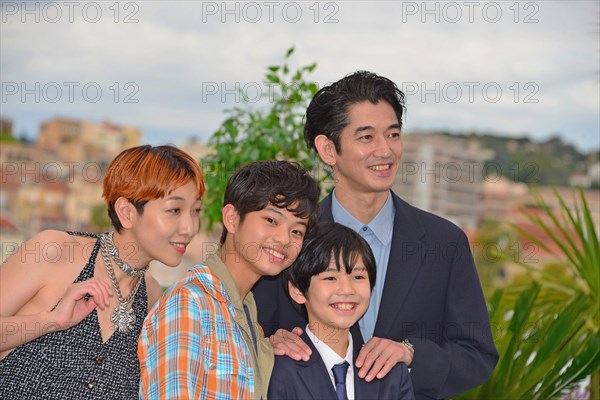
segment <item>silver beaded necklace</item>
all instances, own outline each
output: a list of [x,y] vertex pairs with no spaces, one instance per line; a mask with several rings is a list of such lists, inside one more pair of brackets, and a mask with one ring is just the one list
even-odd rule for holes
[[112,240],[112,232],[110,233],[104,233],[100,235],[101,246],[100,247],[101,253],[114,290],[119,301],[119,305],[115,309],[111,315],[111,320],[116,330],[123,333],[127,333],[134,328],[136,321],[135,313],[132,307],[132,302],[141,284],[145,272],[148,266],[139,271],[142,275],[136,275],[138,280],[134,288],[125,299],[123,298],[110,258],[116,248]]

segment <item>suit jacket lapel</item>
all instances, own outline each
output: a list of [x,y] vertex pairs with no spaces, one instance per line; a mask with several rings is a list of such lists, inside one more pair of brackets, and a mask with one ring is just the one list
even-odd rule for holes
[[[379,391],[380,393],[380,379],[375,379],[370,382],[365,381],[365,380],[358,377],[358,370],[354,367],[354,398],[358,400],[363,399],[380,399]],[[355,341],[354,342],[354,346],[353,353],[354,351],[353,360],[355,360],[358,356],[358,354],[363,344]]]
[[394,227],[391,248],[385,282],[375,329],[374,336],[381,337],[387,337],[399,313],[418,274],[424,255],[424,244],[421,239],[425,235],[425,231],[413,213],[410,206],[392,192],[395,209]]
[[329,377],[329,373],[326,368],[318,352],[311,341],[305,333],[303,333],[302,338],[309,346],[312,350],[312,354],[308,362],[300,361],[295,362],[302,368],[298,368],[298,375],[308,390],[312,399],[336,398],[336,393]]
[[320,208],[321,215],[320,216],[320,221],[322,222],[333,221],[332,210],[331,211],[332,202],[332,198],[333,192],[328,195],[321,201]]

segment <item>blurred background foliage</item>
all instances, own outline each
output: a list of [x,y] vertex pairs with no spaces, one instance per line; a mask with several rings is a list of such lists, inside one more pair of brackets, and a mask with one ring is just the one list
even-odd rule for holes
[[[479,246],[494,245],[473,253],[488,304],[493,335],[500,354],[499,363],[488,381],[483,385],[457,397],[457,399],[519,399],[588,398],[599,399],[600,357],[599,310],[600,262],[598,237],[585,196],[580,191],[578,205],[571,210],[558,195],[560,210],[552,210],[540,196],[532,207],[543,212],[544,218],[532,213],[527,218],[546,234],[551,242],[533,236],[515,226],[500,221],[488,220],[482,222],[472,243]],[[213,151],[201,161],[209,189],[203,202],[204,229],[210,230],[221,221],[222,201],[227,180],[238,167],[252,161],[270,159],[294,159],[313,172],[316,179],[326,188],[329,175],[316,156],[307,150],[303,137],[304,112],[318,88],[317,83],[309,80],[307,76],[317,68],[315,63],[292,70],[288,63],[295,48],[289,48],[281,65],[268,67],[263,80],[273,89],[264,105],[244,101],[243,105],[226,111],[226,119],[208,142]],[[505,162],[509,169],[515,165],[537,165],[548,178],[548,184],[555,184],[558,176],[552,172],[553,161],[531,159],[532,155],[517,153],[510,155],[496,152],[496,162]],[[538,262],[528,263],[519,256],[521,250],[514,248],[518,236],[527,237],[530,242],[553,255],[541,267]],[[525,272],[500,288],[496,282],[505,264],[518,264]],[[524,169],[513,180],[527,183],[529,171]],[[575,385],[583,380],[588,382],[583,394],[575,391]],[[481,139],[493,144],[506,139],[491,138],[484,135]],[[575,162],[579,156],[569,149],[568,159]],[[560,162],[560,168],[564,170],[566,163]]]
[[319,174],[320,167],[315,155],[308,151],[303,138],[304,115],[309,102],[318,90],[317,83],[309,80],[307,76],[316,68],[316,63],[301,67],[295,70],[290,69],[288,61],[294,51],[293,47],[288,49],[281,65],[269,66],[261,83],[266,83],[270,89],[267,93],[263,94],[266,106],[262,107],[260,102],[249,102],[242,92],[243,106],[226,110],[226,119],[209,140],[209,146],[213,151],[201,160],[208,189],[203,202],[203,221],[207,230],[211,230],[214,224],[221,221],[221,211],[225,188],[229,178],[236,169],[252,161],[278,159],[294,160],[305,166],[309,171],[313,171],[317,180],[322,182],[327,175],[323,173]]
[[91,222],[90,220],[91,230],[95,233],[100,233],[110,231],[112,228],[112,223],[108,215],[108,208],[104,202],[94,206],[91,211]]
[[[581,190],[574,210],[569,208],[556,191],[560,206],[559,210],[552,210],[541,197],[537,197],[536,206],[543,211],[542,215],[528,214],[529,220],[544,231],[550,241],[541,240],[518,228],[514,228],[542,249],[554,255],[553,259],[541,267],[523,262],[519,263],[528,273],[521,276],[505,287],[496,289],[488,300],[488,306],[494,339],[500,355],[499,363],[488,381],[483,385],[458,397],[460,399],[506,399],[599,398],[600,342],[599,324],[600,302],[599,294],[600,278],[600,244],[587,201]],[[578,394],[574,386],[584,379],[589,379],[588,387]]]

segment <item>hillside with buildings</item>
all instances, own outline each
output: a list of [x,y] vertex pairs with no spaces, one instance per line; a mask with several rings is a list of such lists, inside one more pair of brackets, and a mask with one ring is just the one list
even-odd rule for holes
[[560,186],[581,186],[585,188],[600,189],[600,149],[585,153],[578,150],[572,145],[564,142],[560,137],[555,137],[542,141],[535,141],[528,137],[520,137],[516,138],[486,134],[471,133],[467,134],[456,134],[442,133],[442,135],[476,142],[491,152],[490,158],[486,161],[487,167],[484,173],[493,178],[498,170],[507,172],[506,177],[516,182],[522,182],[530,185],[545,186],[549,185]]
[[[403,148],[402,165],[393,190],[413,205],[448,219],[463,228],[467,234],[483,281],[485,275],[500,285],[522,269],[514,267],[520,261],[539,265],[552,255],[537,246],[533,246],[527,235],[543,239],[548,236],[527,218],[526,214],[538,216],[543,214],[535,205],[536,196],[541,197],[554,211],[559,209],[556,192],[563,198],[568,207],[573,207],[575,200],[575,187],[582,187],[589,204],[591,215],[596,227],[600,227],[600,201],[598,152],[583,154],[558,139],[538,143],[527,139],[514,139],[475,134],[461,135],[414,133],[403,133]],[[520,230],[521,234],[516,234],[515,228]],[[551,184],[556,181],[564,184]]]
[[[552,204],[556,202],[551,184],[556,183],[567,203],[573,198],[570,186],[579,185],[585,188],[596,226],[600,226],[600,192],[598,188],[599,167],[597,153],[583,154],[558,139],[538,143],[527,139],[513,139],[482,135],[457,135],[405,132],[403,136],[403,157],[394,190],[409,203],[448,219],[465,229],[474,248],[474,255],[483,266],[489,258],[490,244],[478,241],[502,240],[501,232],[512,223],[536,235],[540,235],[524,217],[522,211],[534,204],[530,188],[536,187],[541,196]],[[123,149],[141,144],[142,134],[138,129],[105,122],[90,122],[56,117],[41,124],[36,140],[29,142],[14,137],[11,120],[1,119],[0,154],[0,227],[1,241],[0,262],[15,251],[21,243],[43,229],[54,229],[99,232],[106,229],[107,218],[102,196],[102,180],[109,162]],[[201,259],[214,243],[214,233],[200,232],[186,255],[188,265]],[[200,160],[210,150],[197,139],[177,144]],[[158,275],[164,285],[185,273],[185,269],[163,269]],[[507,245],[523,256],[527,255],[527,241],[522,237],[518,243],[511,242]],[[492,234],[483,231],[493,225]],[[494,271],[499,268],[496,262]]]

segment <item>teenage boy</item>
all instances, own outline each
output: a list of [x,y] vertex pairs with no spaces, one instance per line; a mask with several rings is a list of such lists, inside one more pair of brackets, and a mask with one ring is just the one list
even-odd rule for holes
[[382,380],[376,379],[369,382],[358,377],[354,368],[354,361],[361,346],[351,338],[350,329],[362,316],[367,309],[376,275],[375,259],[367,242],[351,229],[333,222],[325,222],[316,226],[306,238],[299,256],[289,269],[282,273],[282,278],[292,299],[308,318],[308,323],[301,337],[314,353],[308,361],[296,361],[286,356],[276,356],[268,393],[269,399],[379,399],[415,399],[406,364],[397,364]]
[[298,254],[305,236],[317,219],[319,188],[307,171],[298,164],[282,161],[262,161],[249,164],[236,171],[227,184],[222,212],[223,228],[220,250],[201,265],[196,266],[169,290],[151,310],[144,324],[140,338],[138,352],[141,368],[140,399],[197,398],[266,399],[269,378],[273,363],[273,350],[258,324],[254,299],[249,289],[263,276],[278,274],[293,263]]
[[[410,368],[416,399],[424,399],[452,397],[484,383],[488,379],[498,360],[498,354],[493,341],[487,309],[466,235],[461,229],[448,221],[410,205],[391,191],[399,169],[402,150],[400,135],[404,110],[404,95],[393,82],[386,78],[366,71],[359,71],[319,90],[307,109],[304,134],[308,147],[316,150],[322,160],[332,168],[335,190],[321,202],[321,221],[335,221],[356,230],[371,246],[377,262],[377,277],[368,310],[353,329],[354,340],[364,340],[365,345],[356,361],[360,376],[369,381],[376,377],[381,378],[396,363],[403,362]],[[259,321],[269,337],[277,327],[288,330],[305,325],[305,320],[295,312],[276,281],[262,280],[254,291],[259,311]],[[294,335],[281,331],[270,337],[277,354],[287,354],[297,359],[310,357],[310,349]]]

